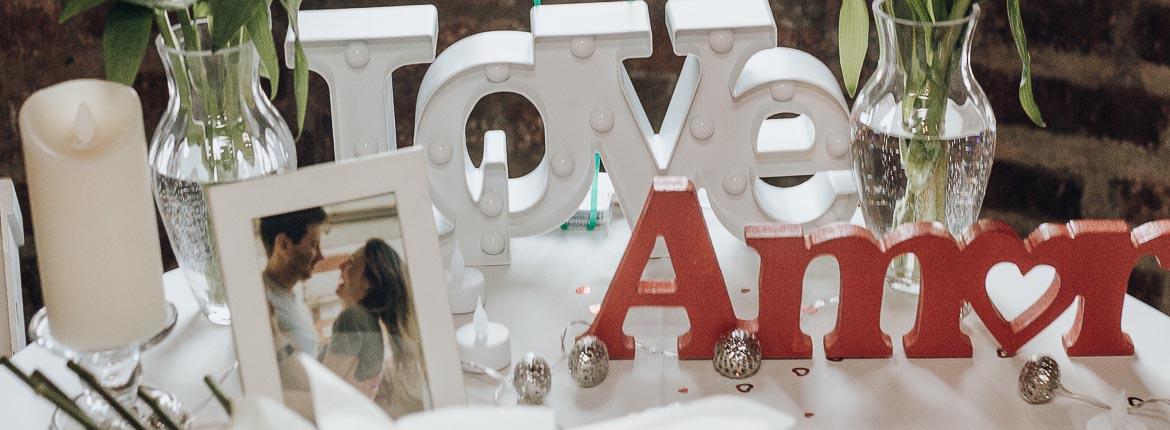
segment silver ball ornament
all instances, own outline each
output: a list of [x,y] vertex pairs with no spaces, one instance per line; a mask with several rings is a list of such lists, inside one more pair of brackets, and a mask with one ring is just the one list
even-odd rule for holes
[[538,405],[543,403],[551,388],[551,369],[546,360],[529,351],[515,366],[513,372],[513,385],[521,403]]
[[1037,355],[1030,358],[1024,365],[1019,375],[1018,390],[1021,397],[1030,404],[1042,404],[1051,401],[1054,397],[1056,392],[1061,389],[1060,377],[1061,373],[1059,365],[1052,357],[1045,355]]
[[583,337],[576,342],[570,352],[568,358],[569,370],[570,374],[579,387],[587,388],[599,385],[607,377],[609,360],[607,346],[595,336],[590,335]]
[[759,370],[762,360],[762,354],[760,345],[754,334],[741,329],[736,329],[731,332],[720,337],[715,346],[714,351],[713,365],[720,374],[730,379],[742,379],[753,375]]

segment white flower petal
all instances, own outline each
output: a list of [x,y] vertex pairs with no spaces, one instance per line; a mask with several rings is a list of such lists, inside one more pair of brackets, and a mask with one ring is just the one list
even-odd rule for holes
[[389,430],[394,428],[394,422],[371,400],[317,361],[305,354],[300,354],[296,357],[303,365],[311,389],[316,420],[320,430]]
[[276,401],[267,398],[256,396],[246,396],[242,399],[233,402],[232,430],[261,430],[274,429],[297,430],[310,430],[314,429],[313,425],[297,414]]

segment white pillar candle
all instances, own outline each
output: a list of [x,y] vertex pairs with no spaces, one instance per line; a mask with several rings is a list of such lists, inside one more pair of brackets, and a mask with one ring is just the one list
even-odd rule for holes
[[465,363],[471,363],[497,370],[505,369],[511,362],[510,334],[507,328],[502,324],[488,320],[487,315],[482,306],[482,302],[478,302],[473,317],[473,322],[462,326],[456,331],[456,338],[461,361]]
[[464,258],[458,246],[456,247],[451,260],[451,266],[447,271],[447,282],[449,303],[453,314],[463,314],[475,312],[477,301],[484,295],[485,276],[480,270],[466,267]]
[[108,349],[141,341],[158,332],[165,322],[161,258],[148,171],[145,134],[139,97],[130,86],[95,80],[74,80],[48,87],[33,94],[22,106],[19,120],[24,151],[32,217],[36,230],[36,245],[45,304],[52,333],[59,342],[72,348],[90,350]]

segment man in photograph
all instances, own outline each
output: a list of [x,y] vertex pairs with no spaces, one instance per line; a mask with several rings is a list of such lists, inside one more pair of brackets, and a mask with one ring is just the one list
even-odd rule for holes
[[273,309],[278,331],[291,341],[296,349],[316,357],[318,352],[318,340],[311,312],[306,303],[294,294],[293,289],[297,283],[311,278],[314,266],[324,258],[320,248],[321,230],[327,216],[322,208],[315,207],[298,211],[262,218],[260,222],[260,233],[267,257],[267,263],[262,273],[268,300]]

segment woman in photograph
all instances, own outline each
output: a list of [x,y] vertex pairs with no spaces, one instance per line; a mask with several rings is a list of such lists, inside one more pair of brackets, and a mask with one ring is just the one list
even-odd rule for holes
[[332,336],[323,359],[325,365],[396,416],[421,409],[421,393],[414,327],[411,309],[411,299],[402,262],[396,251],[381,239],[372,238],[340,265],[341,277],[337,293],[345,308],[333,323]]

